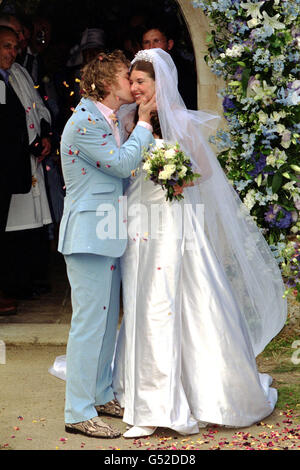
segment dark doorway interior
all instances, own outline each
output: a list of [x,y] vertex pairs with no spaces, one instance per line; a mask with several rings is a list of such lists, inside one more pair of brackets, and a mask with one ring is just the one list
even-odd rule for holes
[[[186,25],[176,0],[88,0],[84,1],[78,0],[4,0],[3,4],[15,4],[20,12],[31,15],[35,14],[47,17],[52,22],[52,46],[63,46],[63,50],[68,50],[80,41],[81,34],[87,28],[102,28],[105,32],[107,39],[107,49],[119,48],[123,49],[124,39],[129,31],[148,22],[157,19],[166,23],[171,30],[178,48],[187,55],[194,53]],[[57,54],[62,51],[56,50]]]
[[[53,100],[59,101],[57,108],[63,108],[56,120],[58,134],[70,115],[70,111],[78,102],[80,92],[78,82],[82,65],[78,56],[85,54],[79,50],[84,31],[96,28],[104,31],[104,51],[110,51],[121,48],[131,61],[138,50],[142,49],[142,32],[146,26],[158,24],[164,27],[174,42],[174,46],[170,52],[178,69],[184,78],[185,89],[178,87],[188,108],[197,109],[197,82],[194,51],[187,27],[179,6],[176,0],[88,0],[84,1],[80,0],[3,0],[0,10],[13,11],[19,14],[24,24],[32,28],[32,20],[36,17],[48,20],[50,32],[50,41],[42,52],[43,73],[54,86],[44,94],[51,99],[50,94],[55,92],[59,96]],[[42,25],[39,31],[34,33],[42,36],[44,32]],[[52,101],[48,101],[49,107]]]

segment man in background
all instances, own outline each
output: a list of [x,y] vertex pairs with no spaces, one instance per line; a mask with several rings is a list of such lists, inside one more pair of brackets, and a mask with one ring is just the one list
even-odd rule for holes
[[178,73],[178,88],[185,104],[188,109],[197,110],[197,76],[194,61],[188,60],[183,57],[175,46],[175,42],[167,27],[164,26],[160,23],[147,24],[142,37],[142,45],[143,49],[161,48],[170,54],[176,66]]

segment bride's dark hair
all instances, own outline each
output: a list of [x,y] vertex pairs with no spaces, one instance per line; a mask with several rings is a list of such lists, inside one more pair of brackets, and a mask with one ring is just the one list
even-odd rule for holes
[[[151,62],[139,60],[139,61],[134,62],[134,63],[131,68],[130,73],[134,70],[141,71],[147,73],[155,82],[155,75],[154,68]],[[162,134],[160,126],[160,124],[157,111],[153,111],[151,114],[151,124],[153,128],[153,133],[162,139]],[[138,119],[138,108],[135,115],[135,123],[137,123]]]

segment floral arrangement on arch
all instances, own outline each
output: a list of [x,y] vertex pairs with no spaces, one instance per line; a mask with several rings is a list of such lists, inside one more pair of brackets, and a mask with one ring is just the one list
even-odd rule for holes
[[[283,253],[282,244],[289,248],[284,251],[291,258],[290,237],[300,233],[300,21],[300,0],[247,0],[193,0],[194,8],[201,8],[210,20],[211,31],[208,35],[208,55],[204,58],[213,72],[224,79],[225,88],[220,91],[227,125],[226,129],[219,130],[212,140],[219,150],[218,158],[227,175],[275,253]],[[300,297],[300,280],[297,276],[293,288],[293,293],[298,292]],[[285,266],[291,264],[287,258]],[[282,255],[278,260],[282,264]]]

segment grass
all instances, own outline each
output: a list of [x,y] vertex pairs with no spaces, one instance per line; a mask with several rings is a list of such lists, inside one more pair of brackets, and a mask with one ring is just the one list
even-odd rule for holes
[[287,406],[292,409],[294,409],[299,408],[300,404],[300,384],[294,384],[292,385],[283,385],[278,387],[278,399],[276,407],[281,410],[287,408]]
[[280,364],[271,371],[271,375],[273,373],[285,373],[296,372],[300,372],[300,364],[294,364],[291,362],[287,363],[285,362],[281,364]]
[[[300,410],[300,384],[298,379],[300,371],[300,364],[296,364],[292,362],[292,356],[296,349],[292,347],[294,341],[300,340],[299,327],[294,330],[290,328],[284,328],[281,333],[270,342],[260,356],[261,363],[266,365],[269,373],[275,379],[276,383],[275,387],[278,391],[278,400],[276,406],[277,409],[282,410],[289,408],[299,412]],[[296,420],[298,420],[300,415],[297,412],[297,416]]]
[[261,357],[269,357],[275,354],[292,354],[294,350],[292,347],[293,342],[300,339],[298,334],[297,335],[290,337],[280,336],[275,337],[267,346],[263,352]]

